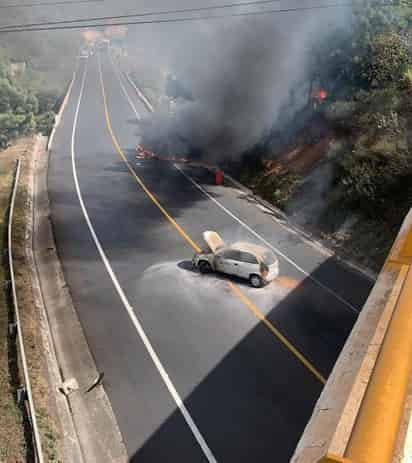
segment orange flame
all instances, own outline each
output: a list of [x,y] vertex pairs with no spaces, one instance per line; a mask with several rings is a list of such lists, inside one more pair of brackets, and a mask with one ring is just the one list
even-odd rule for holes
[[328,94],[326,90],[321,88],[322,89],[316,90],[315,89],[312,93],[312,98],[316,100],[321,101],[325,100],[327,98]]
[[320,89],[319,92],[319,99],[322,100],[326,99],[328,95],[327,91],[324,89]]

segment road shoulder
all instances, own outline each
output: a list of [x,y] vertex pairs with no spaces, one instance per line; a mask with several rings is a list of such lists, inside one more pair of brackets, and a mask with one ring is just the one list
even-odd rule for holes
[[39,278],[39,302],[44,308],[45,329],[47,329],[51,354],[55,359],[55,380],[60,388],[66,384],[65,394],[59,392],[59,409],[65,436],[66,461],[79,462],[127,462],[127,454],[110,404],[105,392],[102,381],[98,381],[99,375],[74,307],[68,286],[67,286],[56,250],[50,216],[47,186],[48,154],[43,143],[43,149],[36,152],[33,191],[34,218],[33,225],[33,243],[35,267]]

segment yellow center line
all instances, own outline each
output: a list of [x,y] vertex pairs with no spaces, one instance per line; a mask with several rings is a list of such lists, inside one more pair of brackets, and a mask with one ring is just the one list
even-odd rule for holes
[[[190,237],[185,231],[173,218],[160,203],[152,192],[147,187],[140,177],[136,173],[130,164],[120,146],[112,128],[108,107],[106,94],[103,79],[100,60],[99,61],[99,67],[100,81],[101,85],[106,123],[109,133],[117,152],[126,165],[128,169],[138,183],[147,195],[179,233],[190,245],[196,252],[201,252],[201,247],[194,241]],[[321,383],[326,384],[326,379],[298,349],[270,322],[256,305],[243,293],[239,287],[228,280],[228,284],[235,296],[241,300],[246,306],[258,319],[262,321],[265,325],[280,342],[308,369]]]
[[228,283],[232,290],[238,297],[255,315],[259,319],[263,322],[266,326],[287,348],[296,358],[298,358],[303,365],[316,376],[317,379],[324,384],[326,383],[326,379],[324,377],[311,363],[283,334],[269,321],[258,307],[241,291],[239,287],[232,282],[228,281]]

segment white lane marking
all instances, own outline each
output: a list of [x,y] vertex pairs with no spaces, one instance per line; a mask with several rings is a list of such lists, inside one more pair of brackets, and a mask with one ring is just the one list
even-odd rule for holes
[[359,310],[355,308],[352,304],[347,301],[334,291],[315,278],[269,242],[263,237],[235,215],[211,195],[199,184],[176,164],[173,166],[188,180],[197,188],[201,191],[212,201],[227,214],[231,217],[268,247],[281,256],[288,262],[324,290],[332,295],[352,311],[358,314]]
[[142,119],[140,114],[137,110],[123,84],[122,80],[120,76],[117,68],[113,62],[113,61],[110,55],[109,58],[114,72],[120,84],[122,90],[124,94],[136,116],[136,118],[138,122]]
[[183,417],[207,459],[211,463],[218,463],[183,402],[180,396],[168,375],[152,345],[134,311],[125,294],[115,274],[107,257],[97,236],[86,209],[81,192],[77,175],[75,159],[75,137],[80,106],[83,95],[87,71],[87,64],[82,79],[81,88],[74,118],[71,142],[72,171],[76,190],[83,214],[94,242],[107,271],[118,294],[133,324],[168,390],[180,411]]
[[126,72],[126,77],[128,81],[133,88],[134,88],[138,95],[141,100],[149,110],[150,112],[154,112],[154,109],[152,105],[148,100],[141,90],[139,89],[127,73]]

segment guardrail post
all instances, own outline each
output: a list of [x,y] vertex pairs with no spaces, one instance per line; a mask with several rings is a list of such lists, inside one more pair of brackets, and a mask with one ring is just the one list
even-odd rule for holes
[[11,338],[15,338],[17,331],[17,325],[14,321],[14,323],[9,323],[8,327],[8,331],[9,335]]
[[24,402],[27,398],[27,392],[25,387],[23,386],[21,386],[17,388],[17,403],[20,405],[24,403]]

